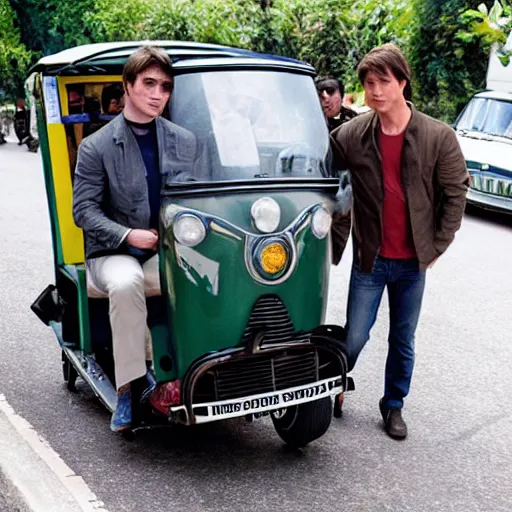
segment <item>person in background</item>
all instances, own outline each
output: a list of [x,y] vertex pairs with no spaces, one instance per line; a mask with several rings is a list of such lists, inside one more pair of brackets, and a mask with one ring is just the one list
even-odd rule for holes
[[108,115],[117,115],[121,113],[123,109],[124,105],[124,90],[121,84],[109,84],[104,87],[102,91],[101,98],[101,106],[103,114]]
[[21,145],[27,142],[30,138],[29,130],[28,129],[29,125],[28,112],[25,106],[25,100],[19,97],[16,101],[16,108],[14,118],[14,127],[16,135],[18,139],[18,145]]
[[[461,224],[465,206],[468,178],[465,162],[454,131],[451,127],[420,112],[408,101],[411,97],[411,72],[407,61],[396,45],[386,44],[370,51],[362,60],[356,71],[364,89],[367,104],[372,110],[337,128],[330,136],[336,169],[350,170],[353,193],[353,263],[350,281],[346,323],[349,372],[353,368],[375,322],[384,290],[388,293],[390,319],[384,390],[379,406],[386,432],[391,438],[404,439],[407,435],[407,426],[402,415],[404,400],[409,392],[415,359],[414,340],[421,309],[427,270],[431,268],[448,248]],[[343,251],[348,235],[337,242]],[[348,214],[345,222],[351,223]]]
[[344,123],[355,117],[357,113],[351,109],[347,108],[342,105],[342,100],[344,93],[344,87],[335,78],[328,76],[323,76],[315,78],[315,84],[324,113],[327,121],[329,132],[330,132]]

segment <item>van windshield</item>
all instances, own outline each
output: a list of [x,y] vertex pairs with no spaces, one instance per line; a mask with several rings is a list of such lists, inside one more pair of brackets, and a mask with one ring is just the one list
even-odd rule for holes
[[484,134],[509,138],[512,139],[512,102],[488,98],[473,98],[467,106],[457,124],[457,130],[477,132]]
[[202,150],[204,161],[195,171],[194,181],[213,181],[284,178],[302,178],[306,179],[327,177],[325,161],[329,149],[327,128],[312,78],[308,76],[285,72],[244,70],[240,71],[215,71],[176,76],[170,111],[171,121],[193,132]]

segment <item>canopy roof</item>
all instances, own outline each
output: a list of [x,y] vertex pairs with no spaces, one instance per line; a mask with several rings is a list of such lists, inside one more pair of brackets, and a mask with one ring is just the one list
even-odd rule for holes
[[168,53],[174,64],[175,73],[179,74],[191,68],[238,68],[279,69],[314,75],[313,67],[298,60],[253,52],[246,50],[211,44],[173,41],[132,41],[130,42],[98,43],[79,46],[65,50],[61,52],[41,58],[33,67],[30,72],[43,72],[49,75],[65,75],[109,73],[120,74],[123,66],[129,56],[136,50],[144,45],[152,45],[161,47]]

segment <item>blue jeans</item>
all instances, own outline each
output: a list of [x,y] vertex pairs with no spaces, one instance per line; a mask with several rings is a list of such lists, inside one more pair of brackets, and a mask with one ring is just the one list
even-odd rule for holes
[[414,366],[414,338],[420,312],[425,284],[425,271],[420,271],[417,259],[400,260],[378,257],[371,274],[361,273],[355,262],[352,269],[347,310],[347,324],[348,370],[352,370],[361,351],[369,339],[370,331],[376,320],[378,310],[385,287],[387,286],[390,312],[390,327],[388,341],[388,352],[385,371],[385,386],[383,402],[385,406],[399,408],[403,407],[403,399],[408,394]]

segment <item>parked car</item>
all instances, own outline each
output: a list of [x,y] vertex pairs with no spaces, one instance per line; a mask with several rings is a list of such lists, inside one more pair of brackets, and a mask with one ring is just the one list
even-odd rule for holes
[[487,91],[476,94],[469,102],[460,115],[455,125],[459,141],[467,163],[467,167],[471,177],[471,183],[467,197],[468,203],[484,208],[512,214],[512,63],[504,67],[493,50],[490,57],[487,81]]

